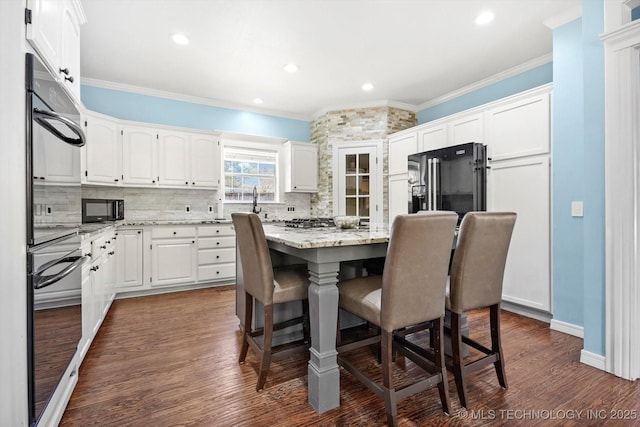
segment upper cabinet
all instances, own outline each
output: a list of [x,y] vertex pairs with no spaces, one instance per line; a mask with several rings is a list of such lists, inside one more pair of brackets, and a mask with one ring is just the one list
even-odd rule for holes
[[30,43],[50,70],[64,85],[80,104],[80,26],[86,22],[84,12],[79,0],[28,0],[27,5],[26,19],[28,24],[26,36]]
[[82,177],[83,183],[99,183],[117,185],[122,182],[122,164],[121,166],[122,152],[120,134],[118,126],[116,121],[105,118],[90,115],[86,115],[83,121],[87,142],[82,149],[83,153],[82,158]]
[[121,128],[122,142],[122,161],[124,179],[122,180],[126,184],[141,184],[148,185],[155,184],[158,179],[157,167],[158,159],[158,132],[153,128],[141,126],[124,126]]
[[184,130],[147,126],[129,122],[120,121],[100,114],[90,113],[83,117],[88,143],[83,147],[82,166],[82,182],[86,184],[121,185],[136,187],[150,187],[217,188],[220,180],[220,149],[218,136],[210,133],[191,132]]
[[318,192],[318,158],[317,145],[309,143],[305,143],[289,141],[284,144],[285,148],[286,165],[287,171],[285,179],[285,192]]
[[511,158],[549,153],[550,149],[550,93],[544,93],[539,95],[523,99],[518,99],[502,103],[488,110],[486,118],[487,128],[487,137],[490,142],[490,155],[494,161]]
[[220,142],[217,136],[206,134],[192,134],[190,141],[190,156],[191,186],[199,188],[218,188],[220,181]]
[[464,116],[453,119],[441,119],[429,124],[421,126],[417,129],[418,139],[418,152],[426,151],[469,142],[485,143],[483,121],[483,114],[479,113]]
[[408,171],[408,155],[418,152],[418,135],[416,129],[408,131],[402,131],[390,136],[389,138],[388,161],[388,175],[406,174]]

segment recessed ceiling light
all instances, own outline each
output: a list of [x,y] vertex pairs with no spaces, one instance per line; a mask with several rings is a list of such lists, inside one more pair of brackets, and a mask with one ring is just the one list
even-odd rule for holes
[[189,39],[183,34],[182,34],[177,33],[172,35],[172,39],[176,44],[185,45],[189,43]]
[[488,11],[484,11],[478,15],[475,21],[476,25],[484,25],[489,23],[494,20],[495,16],[494,12]]
[[290,64],[286,64],[283,68],[286,72],[291,73],[295,73],[299,68],[296,64],[292,63],[288,63]]
[[253,103],[258,104],[262,104],[263,102],[264,101],[260,98],[254,98],[253,101]]
[[369,83],[366,83],[362,85],[362,90],[365,91],[369,91],[373,90],[374,87],[373,84]]

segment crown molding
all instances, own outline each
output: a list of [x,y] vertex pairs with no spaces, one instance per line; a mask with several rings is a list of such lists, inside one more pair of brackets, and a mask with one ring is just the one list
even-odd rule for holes
[[572,21],[581,17],[582,15],[582,8],[581,4],[569,9],[564,12],[549,18],[542,22],[544,25],[553,30]]
[[470,93],[490,85],[501,81],[546,64],[552,62],[552,53],[548,53],[540,57],[511,68],[487,78],[471,84],[449,93],[418,105],[418,111],[426,109],[453,99]]
[[81,84],[83,85],[132,93],[197,104],[248,112],[297,120],[310,121],[311,119],[308,115],[285,112],[274,110],[261,109],[245,105],[232,103],[214,99],[181,94],[137,86],[89,78],[81,78]]
[[333,111],[337,111],[353,109],[360,109],[382,107],[390,107],[416,112],[418,111],[416,105],[394,101],[388,100],[375,100],[366,102],[348,104],[336,105],[323,108],[312,114],[312,120],[315,120],[328,113]]

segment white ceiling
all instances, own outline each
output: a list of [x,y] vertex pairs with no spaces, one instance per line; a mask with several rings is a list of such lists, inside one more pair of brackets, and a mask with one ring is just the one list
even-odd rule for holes
[[[81,72],[85,83],[101,85],[108,82],[205,99],[216,105],[308,119],[326,108],[363,105],[385,100],[417,106],[527,62],[539,59],[552,52],[552,31],[542,22],[580,6],[580,0],[109,0],[82,0],[88,22],[82,27]],[[481,28],[473,22],[477,14],[488,9],[495,13],[495,21]],[[178,32],[186,34],[191,42],[185,46],[175,45],[169,36]],[[296,74],[288,74],[281,68],[291,61],[301,67]],[[371,82],[375,87],[370,93],[360,90],[364,82]],[[265,102],[258,108],[251,100],[261,97]]]

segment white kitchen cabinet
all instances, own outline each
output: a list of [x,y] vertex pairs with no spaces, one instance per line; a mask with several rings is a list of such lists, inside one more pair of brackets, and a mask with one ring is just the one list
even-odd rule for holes
[[152,274],[151,279],[151,286],[159,286],[191,283],[196,281],[197,261],[196,231],[195,227],[154,227],[151,234],[152,238],[151,251],[152,264],[151,267]]
[[398,215],[403,214],[407,214],[409,211],[410,194],[407,179],[407,174],[400,174],[389,178],[389,226],[393,223],[394,218]]
[[162,130],[158,133],[159,137],[159,155],[158,184],[183,187],[189,186],[190,180],[189,165],[190,167],[190,135],[187,133]]
[[143,233],[141,229],[119,229],[117,243],[117,253],[118,277],[116,283],[117,291],[140,289],[143,285]]
[[156,185],[158,178],[158,143],[159,135],[155,128],[140,126],[122,126],[121,131],[122,138],[123,178],[124,184]]
[[508,254],[503,283],[503,300],[550,313],[551,301],[550,270],[550,169],[548,155],[528,158],[493,162],[488,173],[488,196],[487,211],[510,211],[518,213]]
[[27,28],[26,37],[45,64],[63,85],[67,87],[76,100],[80,103],[80,26],[86,21],[83,9],[79,1],[75,0],[28,0],[27,5]]
[[418,136],[417,131],[414,130],[409,132],[403,131],[389,136],[388,143],[388,171],[389,177],[399,174],[407,174],[408,170],[408,163],[407,159],[409,155],[419,152],[418,147]]
[[211,135],[193,133],[190,139],[190,160],[191,186],[198,188],[218,188],[220,181],[220,145],[218,137]]
[[450,146],[472,142],[484,143],[484,122],[482,112],[461,117],[451,121],[448,125],[448,141],[447,145]]
[[82,182],[89,184],[104,184],[119,185],[122,181],[122,150],[121,137],[117,122],[107,118],[90,115],[86,115],[83,120],[87,141],[85,145],[82,149],[83,171]]
[[90,241],[84,241],[81,247],[83,255],[91,257],[91,262],[84,265],[82,272],[82,318],[83,324],[82,328],[83,334],[80,347],[81,351],[81,360],[85,355],[90,345],[105,317],[114,297],[115,270],[116,232],[111,228],[93,237]]
[[448,139],[447,124],[434,124],[421,126],[417,129],[418,141],[418,148],[417,152],[423,152],[448,146]]
[[287,170],[285,181],[285,192],[318,192],[318,153],[316,144],[288,141],[284,144],[285,148],[285,162]]
[[[33,125],[33,132],[37,135],[33,138],[34,144],[33,150],[39,154],[33,157],[40,161],[34,161],[33,168],[33,178],[39,180],[36,182],[46,184],[50,183],[57,184],[73,183],[77,185],[80,180],[80,152],[77,148],[65,143],[61,143],[56,137],[39,125]],[[57,123],[52,126],[58,127]],[[60,125],[61,129],[64,125]]]
[[495,161],[505,159],[550,153],[550,93],[544,93],[539,95],[521,98],[502,103],[488,110],[486,115],[487,129],[490,151],[489,156]]
[[198,282],[219,281],[233,282],[235,278],[236,245],[235,238],[235,232],[232,224],[218,224],[212,225],[199,226],[197,231],[198,235],[198,257],[197,278]]

